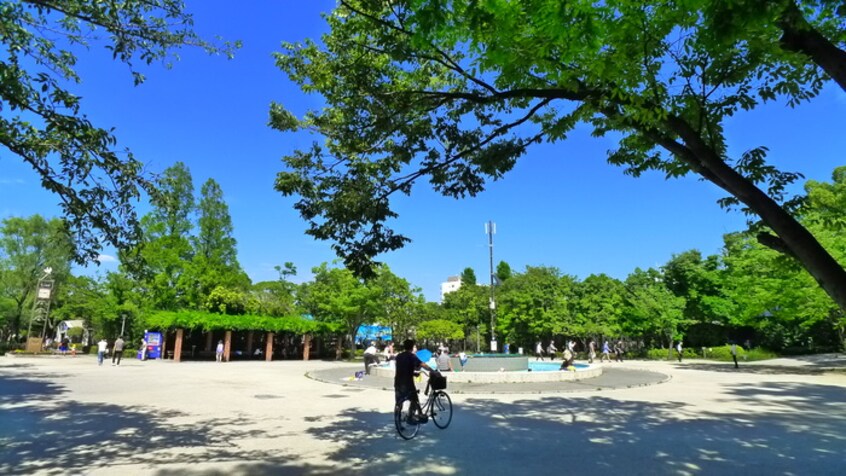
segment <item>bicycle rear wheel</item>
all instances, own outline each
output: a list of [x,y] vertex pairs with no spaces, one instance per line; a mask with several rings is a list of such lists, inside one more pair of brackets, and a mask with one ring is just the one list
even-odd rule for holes
[[403,439],[409,440],[415,437],[418,433],[420,424],[417,420],[410,400],[404,400],[401,405],[395,407],[394,418],[397,431]]
[[451,400],[448,394],[442,391],[437,391],[434,395],[431,410],[431,417],[434,423],[438,428],[443,429],[447,428],[451,422],[453,410]]

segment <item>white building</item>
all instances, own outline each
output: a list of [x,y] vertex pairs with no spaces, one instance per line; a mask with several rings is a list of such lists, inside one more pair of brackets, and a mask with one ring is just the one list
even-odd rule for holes
[[458,290],[461,286],[461,280],[460,276],[449,276],[446,282],[441,283],[441,294],[440,298],[443,302],[445,294]]

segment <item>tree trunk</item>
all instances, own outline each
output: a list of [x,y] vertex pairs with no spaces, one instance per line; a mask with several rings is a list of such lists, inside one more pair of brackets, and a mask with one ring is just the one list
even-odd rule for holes
[[808,23],[795,3],[791,1],[778,22],[783,34],[779,41],[782,49],[806,55],[846,91],[846,53],[838,47]]
[[[670,150],[692,165],[697,172],[744,203],[761,218],[764,223],[778,235],[778,239],[773,237],[768,243],[761,243],[796,258],[840,308],[846,311],[846,271],[820,244],[812,234],[768,195],[732,168],[703,140],[701,136],[682,119],[673,116],[667,120],[669,127],[685,141],[685,150]],[[685,157],[687,151],[695,157]]]

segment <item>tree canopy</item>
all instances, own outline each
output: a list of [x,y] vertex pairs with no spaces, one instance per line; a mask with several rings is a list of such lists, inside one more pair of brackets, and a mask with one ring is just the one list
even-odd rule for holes
[[[441,194],[459,198],[478,194],[488,181],[502,178],[533,143],[562,141],[578,123],[588,123],[599,136],[614,131],[620,142],[607,159],[635,177],[648,170],[662,171],[669,179],[695,173],[726,192],[722,206],[738,206],[762,219],[757,240],[798,260],[837,303],[846,310],[846,271],[792,215],[798,202],[786,195],[787,186],[802,175],[778,170],[766,162],[767,147],[754,143],[740,156],[729,156],[724,129],[726,118],[767,101],[781,100],[793,105],[815,98],[827,80],[829,69],[801,44],[790,43],[791,35],[812,33],[842,55],[844,21],[834,1],[717,2],[708,0],[571,2],[544,0],[494,2],[427,0],[344,0],[326,19],[331,29],[318,43],[287,44],[276,62],[305,92],[322,95],[326,106],[299,119],[276,103],[271,106],[271,125],[281,131],[308,129],[323,137],[309,148],[295,151],[285,158],[289,170],[279,173],[275,187],[284,194],[300,196],[296,206],[315,238],[328,239],[349,268],[366,277],[379,253],[402,247],[409,239],[388,226],[397,215],[389,201],[394,193],[410,194],[415,183],[424,178]],[[733,21],[735,7],[746,23]]]
[[0,145],[29,164],[39,176],[43,187],[56,194],[75,245],[74,259],[80,263],[96,259],[105,241],[120,249],[138,242],[142,232],[134,208],[143,190],[154,195],[155,189],[144,173],[142,163],[126,150],[117,150],[117,139],[110,128],[96,125],[85,114],[81,98],[72,91],[82,79],[75,69],[78,53],[101,48],[116,61],[126,64],[135,84],[145,80],[141,67],[155,63],[169,63],[177,58],[176,51],[183,46],[200,47],[211,53],[232,53],[237,44],[216,45],[201,38],[193,31],[193,20],[181,0],[121,0],[106,2],[95,0],[11,0],[0,3],[0,24],[2,52],[0,65]]

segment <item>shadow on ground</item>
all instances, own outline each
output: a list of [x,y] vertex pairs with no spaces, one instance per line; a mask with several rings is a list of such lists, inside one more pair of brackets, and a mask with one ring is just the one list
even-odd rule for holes
[[679,365],[679,368],[701,371],[712,372],[735,373],[743,373],[759,375],[820,375],[830,373],[845,373],[846,369],[828,367],[821,364],[814,364],[803,366],[793,366],[771,365],[757,363],[753,364],[747,364],[740,362],[737,369],[732,362],[726,363],[697,362],[689,365],[685,364]]
[[[621,401],[607,395],[586,396],[552,395],[525,397],[509,403],[486,397],[465,398],[456,408],[451,427],[442,431],[428,423],[414,441],[401,440],[395,433],[389,409],[379,412],[350,408],[337,415],[297,413],[297,408],[284,409],[296,418],[306,419],[312,424],[303,436],[327,448],[320,456],[326,463],[307,463],[282,447],[273,450],[242,450],[234,442],[274,437],[269,432],[252,429],[259,423],[255,417],[231,417],[187,424],[179,423],[184,414],[100,403],[81,403],[68,400],[63,386],[33,378],[8,378],[0,375],[0,474],[63,473],[108,468],[112,463],[152,466],[156,475],[305,474],[528,474],[558,472],[569,474],[845,474],[846,462],[842,450],[846,445],[846,403],[843,387],[785,382],[725,386],[721,403],[756,407],[756,411],[728,413],[717,407],[711,412],[692,414],[684,401],[649,402]],[[389,394],[373,393],[375,397],[390,407]]]
[[687,414],[685,402],[650,403],[621,401],[606,397],[572,398],[565,396],[545,396],[505,403],[485,398],[470,398],[456,408],[452,425],[444,431],[427,424],[415,440],[405,441],[396,437],[390,414],[350,409],[341,414],[342,422],[314,420],[317,426],[307,432],[319,441],[333,442],[325,456],[332,463],[322,466],[267,460],[252,464],[242,463],[224,472],[162,471],[156,474],[353,474],[542,474],[556,472],[567,474],[683,474],[845,474],[846,462],[841,450],[846,446],[846,408],[842,387],[783,383],[728,387],[724,403],[767,404],[754,413],[727,413]]
[[185,416],[179,412],[155,410],[143,407],[128,407],[102,403],[81,403],[65,399],[66,391],[62,385],[43,380],[52,376],[31,374],[27,378],[0,376],[0,474],[28,474],[36,472],[55,474],[75,473],[105,467],[117,461],[123,464],[180,464],[203,463],[211,459],[220,461],[250,458],[261,460],[275,455],[257,452],[252,454],[241,451],[231,444],[232,440],[265,436],[260,432],[250,430],[237,418],[219,419],[189,424],[178,423],[178,419]]

